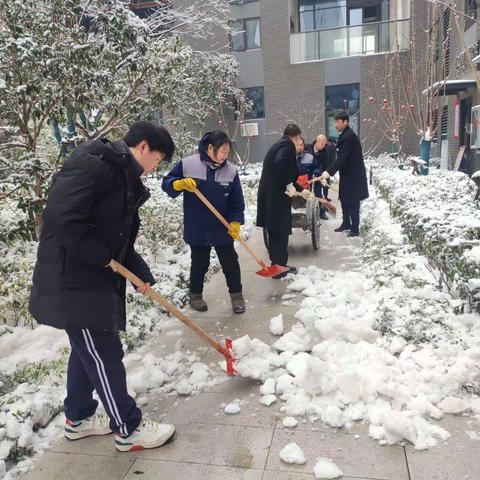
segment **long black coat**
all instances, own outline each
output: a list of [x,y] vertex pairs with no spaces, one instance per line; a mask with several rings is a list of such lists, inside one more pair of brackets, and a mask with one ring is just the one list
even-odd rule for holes
[[149,197],[149,192],[140,180],[141,168],[136,162],[123,142],[110,143],[104,139],[80,145],[67,160],[53,181],[44,213],[44,224],[38,250],[30,299],[30,313],[40,323],[67,330],[89,328],[97,330],[124,330],[126,322],[125,301],[126,281],[106,267],[112,258],[117,259],[146,282],[155,283],[150,270],[138,253],[133,248],[140,224],[138,209]]
[[298,175],[298,170],[296,160],[296,152],[295,145],[289,137],[284,136],[270,148],[265,157],[259,186],[257,202],[257,216],[256,225],[274,231],[289,233],[292,231],[291,210],[291,198],[285,194],[287,185],[293,183],[298,192],[303,190],[296,182]]
[[357,202],[365,199],[369,197],[367,177],[360,140],[353,130],[349,126],[340,134],[337,144],[337,158],[334,164],[328,170],[329,175],[333,175],[338,171],[340,175],[339,196],[341,201],[347,204]]

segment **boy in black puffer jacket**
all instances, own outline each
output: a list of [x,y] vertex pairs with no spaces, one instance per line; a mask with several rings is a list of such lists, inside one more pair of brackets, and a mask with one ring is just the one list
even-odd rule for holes
[[[115,447],[122,452],[157,447],[165,443],[175,432],[174,425],[158,424],[142,419],[142,414],[134,399],[128,395],[122,345],[119,334],[126,327],[125,295],[126,281],[110,269],[112,259],[119,261],[149,285],[155,282],[147,265],[133,247],[140,225],[138,209],[151,196],[139,177],[153,171],[160,161],[171,158],[175,148],[171,136],[165,128],[148,122],[137,122],[131,128],[123,141],[112,142],[102,139],[80,145],[65,162],[53,181],[44,212],[44,223],[37,256],[30,299],[30,312],[38,323],[66,330],[72,349],[69,360],[67,376],[67,396],[65,400],[65,436],[71,440],[115,432]],[[98,403],[92,396],[96,389],[110,420],[95,413]],[[146,287],[138,291],[145,294]]]

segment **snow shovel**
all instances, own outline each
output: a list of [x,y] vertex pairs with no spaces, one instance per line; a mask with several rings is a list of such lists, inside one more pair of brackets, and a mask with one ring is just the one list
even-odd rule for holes
[[[256,254],[251,248],[245,240],[244,241],[240,236],[239,241],[240,243],[255,260],[262,268],[255,273],[258,275],[266,278],[275,276],[280,274],[288,270],[288,267],[277,265],[267,266],[265,262],[259,257]],[[231,226],[226,220],[201,192],[196,187],[194,192],[197,196],[227,229],[229,231],[231,231]]]
[[[333,215],[336,215],[336,207],[329,201],[323,198],[322,198],[314,196],[310,198],[317,201],[323,205],[331,211]],[[304,198],[303,197],[301,193],[302,192],[297,192],[293,195],[296,196]]]
[[[322,185],[323,186],[333,190],[334,192],[338,194],[339,193],[338,188],[334,187],[333,184],[331,184],[323,185],[323,182]],[[320,177],[316,177],[312,179],[307,183],[312,184],[316,182],[321,182]]]
[[[232,353],[232,340],[227,338],[225,348],[176,307],[172,305],[157,292],[151,288],[149,286],[145,294],[151,298],[189,327],[198,335],[226,358],[227,374],[231,376],[236,374],[233,366],[234,360]],[[115,271],[124,277],[137,287],[141,288],[145,286],[145,284],[142,280],[116,261],[112,260],[109,266]]]

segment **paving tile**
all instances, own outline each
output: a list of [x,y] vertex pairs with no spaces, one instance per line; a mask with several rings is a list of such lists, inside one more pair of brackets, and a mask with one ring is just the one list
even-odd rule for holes
[[264,469],[273,430],[274,429],[241,427],[242,426],[207,424],[193,424],[187,425],[179,424],[177,430],[176,437],[173,442],[158,449],[147,450],[140,452],[139,458],[144,459],[200,463],[204,464],[245,468]]
[[313,473],[309,474],[305,473],[283,472],[275,471],[265,471],[264,475],[263,480],[309,480],[314,479]]
[[77,455],[65,453],[46,452],[38,461],[35,465],[34,469],[21,478],[24,480],[69,480],[73,479],[78,480],[122,480],[128,471],[135,459],[128,455],[115,458],[105,456]]
[[[194,397],[180,398],[167,411],[164,420],[171,423],[180,424],[188,424],[193,422],[229,425],[249,426],[273,428],[279,415],[278,411],[279,403],[275,404],[270,407],[266,407],[259,403],[258,390],[254,397],[244,393],[240,395],[225,393],[203,393]],[[230,403],[237,399],[240,399],[240,406],[241,410],[238,414],[232,415],[225,414],[221,405]],[[151,413],[151,418],[155,420],[155,415]]]
[[213,318],[211,317],[220,318],[224,318],[229,317],[233,314],[230,299],[227,292],[226,294],[220,297],[212,299],[208,294],[204,294],[204,299],[208,306],[207,312],[201,312],[194,310],[188,305],[183,309],[184,313],[189,317],[196,318],[206,318],[204,317]]
[[[285,472],[273,471],[265,471],[264,475],[263,480],[311,480],[315,478],[313,473],[309,474],[303,473]],[[360,477],[342,476],[339,480],[373,480],[364,477]],[[373,479],[376,480],[386,480],[384,479]]]
[[[189,328],[178,320],[178,327],[161,333],[160,333],[156,340],[149,343],[149,352],[158,356],[164,356],[172,353],[178,350],[194,352],[200,355],[204,355],[211,346]],[[223,317],[214,318],[196,317],[192,317],[196,323],[210,335],[214,338],[220,340],[222,336],[221,332],[227,323],[227,319]]]
[[470,439],[465,431],[480,431],[480,425],[478,421],[467,417],[459,417],[448,415],[437,424],[450,432],[451,437],[437,446],[426,451],[417,451],[411,445],[407,445],[406,450],[408,463],[412,480],[466,480],[476,480],[480,478],[480,462],[478,456],[480,442]]
[[[318,457],[324,457],[331,458],[343,472],[347,476],[393,480],[409,480],[408,472],[403,448],[398,446],[381,447],[375,441],[368,439],[356,440],[353,436],[339,433],[315,432],[296,430],[289,432],[277,429],[275,432],[269,454],[267,465],[267,470],[277,470],[301,473],[311,473]],[[296,442],[303,451],[308,461],[306,465],[290,465],[283,462],[279,456],[279,451],[290,442]],[[421,480],[427,480],[426,476]]]
[[114,446],[114,434],[103,436],[98,436],[85,438],[80,440],[72,441],[62,438],[52,447],[51,452],[59,453],[85,455],[98,456],[123,457],[124,456],[135,459],[139,454],[136,452],[119,452]]
[[245,378],[238,376],[229,377],[227,376],[224,382],[218,384],[209,388],[208,388],[207,392],[220,393],[235,394],[238,398],[238,395],[243,394],[248,394],[253,393],[258,394],[261,382],[249,378]]
[[244,469],[182,462],[173,462],[149,460],[138,459],[132,466],[124,480],[170,480],[189,479],[196,480],[200,479],[207,480],[262,480],[263,470]]

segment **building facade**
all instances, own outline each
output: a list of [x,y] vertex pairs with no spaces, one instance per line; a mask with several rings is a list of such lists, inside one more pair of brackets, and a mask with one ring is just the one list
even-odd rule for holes
[[[295,121],[302,129],[309,143],[321,132],[330,137],[336,137],[333,118],[338,110],[347,110],[351,118],[351,124],[363,141],[365,150],[373,154],[392,150],[392,142],[387,137],[381,123],[372,129],[368,123],[378,116],[379,105],[368,101],[371,97],[380,97],[385,67],[385,57],[399,50],[406,73],[409,69],[410,30],[412,22],[427,24],[428,2],[401,0],[232,0],[231,5],[231,29],[230,48],[240,64],[240,85],[254,105],[244,122],[252,126],[243,129],[244,136],[238,139],[239,150],[243,154],[247,149],[252,161],[262,160],[268,147],[280,136],[286,123]],[[408,119],[404,128],[404,153],[417,155],[419,137]]]
[[446,47],[445,72],[438,71],[432,88],[439,88],[437,117],[439,122],[438,129],[434,143],[433,154],[440,157],[444,168],[461,170],[470,175],[480,169],[480,130],[477,125],[480,120],[480,97],[478,92],[480,56],[480,32],[478,22],[478,3],[474,0],[457,0],[451,8],[442,8],[440,17],[442,37]]
[[[222,30],[211,32],[207,39],[189,39],[198,50],[206,49],[232,53],[239,62],[240,70],[239,83],[253,107],[242,119],[228,118],[229,132],[237,132],[235,137],[238,153],[249,161],[262,161],[270,145],[280,137],[286,124],[294,121],[301,127],[307,142],[312,142],[320,132],[335,138],[334,116],[337,111],[349,111],[351,124],[359,136],[368,155],[394,151],[392,136],[381,117],[386,115],[381,107],[386,91],[387,66],[393,55],[398,55],[399,65],[393,76],[398,76],[398,68],[407,77],[411,72],[412,48],[418,50],[417,58],[422,60],[427,40],[425,30],[429,21],[429,2],[425,0],[230,0],[230,36]],[[418,154],[420,137],[406,110],[400,131],[403,154]],[[138,1],[134,2],[137,12],[143,14],[156,3],[163,4],[167,3]],[[418,86],[424,89],[426,82],[423,70],[416,73]],[[224,127],[213,119],[205,126],[205,130]],[[182,6],[191,4],[191,0],[174,0],[172,4]],[[414,43],[411,33],[417,25]]]

